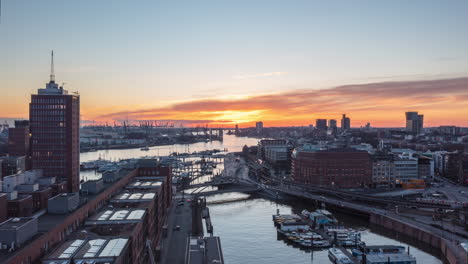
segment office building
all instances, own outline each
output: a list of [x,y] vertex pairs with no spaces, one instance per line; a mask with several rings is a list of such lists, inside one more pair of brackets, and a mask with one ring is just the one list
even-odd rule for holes
[[2,179],[7,176],[12,175],[26,171],[27,166],[26,165],[26,156],[9,156],[7,157],[3,157],[0,161],[2,163],[1,168],[1,177]]
[[32,169],[42,169],[45,177],[56,177],[57,181],[62,182],[67,182],[68,192],[79,192],[79,135],[80,113],[80,99],[78,94],[70,94],[56,83],[53,68],[53,52],[52,59],[50,80],[45,89],[38,89],[38,94],[31,95],[30,112],[31,152]]
[[392,154],[388,154],[379,152],[371,156],[372,162],[372,181],[374,186],[394,186],[396,181],[395,176],[395,170],[394,157]]
[[328,129],[332,134],[336,134],[337,130],[337,121],[334,119],[330,119],[328,122]]
[[292,156],[292,177],[295,182],[309,185],[342,188],[351,188],[369,186],[372,181],[372,163],[368,152],[352,149],[340,149],[318,150],[314,148],[309,149],[303,147],[294,150]]
[[29,155],[30,137],[29,120],[15,120],[15,127],[9,128],[8,148],[8,152],[10,156],[25,156]]
[[419,179],[418,162],[418,158],[408,154],[402,154],[397,157],[394,162],[395,164],[395,180],[397,184],[403,183],[410,182],[410,180],[414,180]]
[[406,131],[413,134],[418,134],[422,133],[424,116],[423,115],[419,115],[418,112],[407,112],[405,113],[406,117]]
[[341,124],[341,128],[343,131],[350,130],[350,119],[348,116],[347,118],[345,114],[342,115]]
[[316,119],[316,128],[322,130],[326,130],[327,128],[327,120],[325,119]]
[[257,134],[260,134],[262,132],[263,128],[263,122],[259,121],[261,122],[256,122],[256,130]]

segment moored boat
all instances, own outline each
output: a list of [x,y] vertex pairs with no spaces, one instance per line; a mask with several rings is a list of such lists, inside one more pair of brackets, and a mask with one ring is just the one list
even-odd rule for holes
[[351,264],[353,263],[351,259],[341,250],[333,247],[328,250],[328,256],[332,263],[339,264]]

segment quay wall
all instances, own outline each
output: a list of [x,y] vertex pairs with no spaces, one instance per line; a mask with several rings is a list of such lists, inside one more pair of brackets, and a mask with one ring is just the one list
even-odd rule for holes
[[440,251],[445,258],[448,263],[453,264],[463,264],[468,263],[467,259],[467,255],[464,255],[463,249],[459,246],[452,243],[444,238],[440,237],[440,236],[422,228],[420,226],[416,226],[384,215],[374,213],[370,213],[370,223],[381,226],[390,230],[395,231],[432,246],[433,247],[440,250]]

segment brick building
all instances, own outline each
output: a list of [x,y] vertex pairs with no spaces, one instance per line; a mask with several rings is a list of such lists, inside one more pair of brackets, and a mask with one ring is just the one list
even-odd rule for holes
[[25,120],[15,120],[15,127],[9,129],[8,147],[8,151],[10,156],[25,156],[29,155],[30,140],[30,136],[29,121]]
[[[122,249],[118,256],[114,256],[112,263],[144,263],[152,255],[146,250],[159,248],[163,226],[166,222],[168,208],[171,202],[172,189],[170,167],[158,164],[154,161],[149,161],[151,168],[144,164],[132,171],[121,170],[122,175],[117,182],[105,184],[104,190],[99,193],[81,197],[79,208],[68,214],[60,215],[44,214],[38,218],[38,233],[20,248],[12,252],[0,253],[0,263],[36,263],[42,260],[43,264],[57,256],[54,252],[58,252],[74,243],[76,239],[87,241],[98,239],[105,240],[99,250],[104,252],[106,247],[109,243],[122,242]],[[127,210],[129,214],[125,216],[131,221],[126,223],[103,225],[99,227],[93,224],[87,226],[86,222],[99,219],[106,210],[120,211],[115,217],[121,217],[122,210]],[[129,192],[136,192],[153,193],[152,197],[146,196],[146,201],[141,201],[131,206],[126,205],[118,206],[112,201]],[[66,258],[70,263],[82,260],[83,255],[78,252],[86,251],[85,243],[79,245],[75,253]],[[137,217],[141,213],[134,212],[130,220],[130,213],[136,210],[144,210],[142,217]],[[153,182],[150,184],[141,184],[141,182]]]
[[351,188],[371,185],[372,180],[372,163],[368,152],[351,149],[342,149],[320,150],[319,151],[303,149],[295,149],[292,155],[292,180],[298,183],[319,186],[343,188]]
[[37,94],[31,95],[30,112],[31,154],[32,169],[43,169],[45,177],[56,177],[58,182],[67,182],[69,192],[79,192],[79,136],[80,114],[80,97],[76,94],[70,94],[55,82],[55,77],[52,71],[50,80],[45,89],[39,89]]

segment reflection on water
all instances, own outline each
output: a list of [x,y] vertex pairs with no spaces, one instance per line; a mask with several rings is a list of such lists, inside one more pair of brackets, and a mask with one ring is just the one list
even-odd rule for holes
[[[226,149],[230,152],[241,152],[244,145],[252,146],[257,145],[259,139],[243,137],[238,137],[231,135],[225,135],[223,141],[202,142],[190,144],[179,144],[164,146],[158,146],[150,147],[150,151],[142,151],[138,148],[130,149],[121,149],[99,150],[95,152],[85,152],[80,154],[80,162],[86,162],[101,159],[116,161],[124,159],[131,159],[152,156],[166,156],[172,153],[177,152],[181,153],[217,149],[222,150]],[[81,179],[88,180],[101,178],[101,174],[94,171],[82,171],[80,174]],[[205,181],[210,177],[208,176],[197,180],[193,183],[200,183]],[[219,164],[214,172],[219,172],[223,169],[223,165]]]
[[223,141],[202,142],[190,144],[179,144],[164,146],[158,146],[150,147],[150,151],[142,151],[138,148],[130,149],[122,149],[100,150],[93,152],[89,152],[81,153],[80,158],[80,162],[85,162],[99,159],[100,158],[114,161],[122,159],[126,159],[139,158],[147,156],[165,156],[175,152],[181,153],[215,149],[223,150],[227,148],[229,152],[241,152],[244,145],[252,146],[257,145],[259,139],[242,137],[238,137],[231,135],[225,135]]
[[[226,263],[230,264],[253,263],[261,264],[282,263],[315,263],[319,264],[330,263],[326,250],[311,251],[307,252],[287,244],[282,240],[278,240],[277,233],[272,221],[272,216],[278,208],[282,214],[289,214],[295,212],[299,212],[303,209],[314,210],[314,208],[295,199],[289,204],[280,204],[260,198],[253,199],[225,204],[210,204],[210,213],[214,227],[215,235],[220,236],[224,255]],[[362,238],[368,245],[381,245],[386,244],[408,246],[408,244],[382,235],[374,229],[369,229],[368,225],[364,220],[333,212],[339,221],[350,227],[363,229]],[[439,259],[417,248],[410,246],[410,253],[417,258],[417,263],[432,264],[442,264]],[[216,199],[226,199],[226,195],[219,195],[209,199],[212,201]],[[228,197],[233,198],[235,194],[230,193]]]

